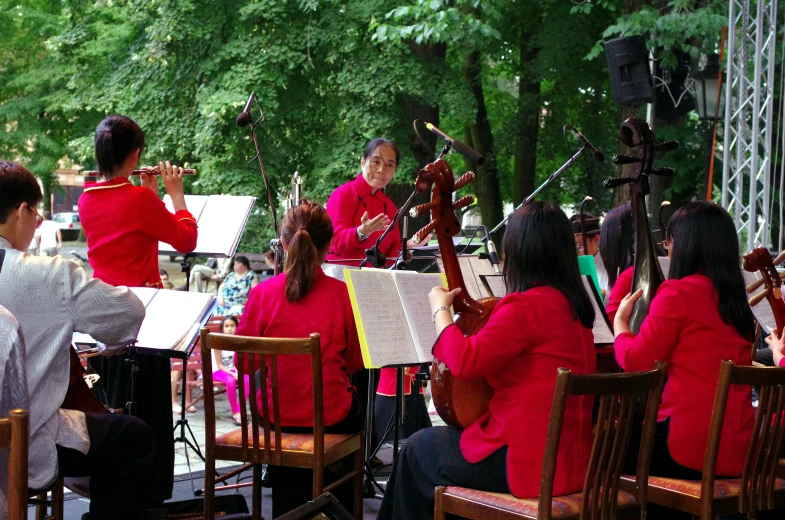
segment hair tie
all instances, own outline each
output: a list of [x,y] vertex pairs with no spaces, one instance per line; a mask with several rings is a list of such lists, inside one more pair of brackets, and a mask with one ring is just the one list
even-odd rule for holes
[[306,230],[307,232],[306,226],[299,226],[298,228],[298,232],[300,230]]

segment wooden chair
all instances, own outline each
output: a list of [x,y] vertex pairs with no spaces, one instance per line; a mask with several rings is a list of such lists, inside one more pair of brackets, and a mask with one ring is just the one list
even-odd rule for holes
[[7,519],[12,520],[21,520],[27,518],[27,505],[28,499],[27,492],[28,470],[29,422],[28,414],[25,410],[15,409],[10,411],[9,418],[0,419],[0,449],[9,450],[8,463],[7,504]]
[[[354,478],[354,518],[362,519],[363,432],[352,434],[324,434],[322,367],[320,340],[318,333],[302,339],[257,338],[210,333],[206,327],[201,329],[201,339],[205,401],[206,447],[205,488],[205,518],[211,518],[214,513],[215,460],[228,460],[253,464],[252,519],[261,520],[261,464],[313,469],[313,498]],[[314,402],[314,432],[305,434],[282,433],[280,423],[278,369],[277,355],[311,355]],[[245,394],[244,385],[237,385],[240,390],[242,423],[248,422],[245,402],[250,401],[250,423],[247,428],[242,428],[216,438],[214,397],[212,383],[212,349],[232,351],[237,353],[238,380],[249,372],[249,400]],[[354,470],[328,486],[324,486],[324,467],[350,455],[354,455]],[[262,370],[261,389],[262,412],[257,407],[255,373],[257,366]],[[269,409],[267,388],[268,366],[272,390],[272,410]]]
[[[646,372],[610,374],[572,375],[568,369],[560,368],[558,372],[544,456],[539,499],[519,499],[509,494],[484,492],[453,486],[436,488],[434,520],[444,520],[447,513],[467,518],[487,520],[526,519],[587,519],[645,518],[647,491],[643,488],[636,498],[635,493],[619,491],[619,480],[629,441],[634,419],[637,396],[640,392],[648,392],[644,428],[638,460],[637,473],[644,480],[648,474],[656,427],[656,420],[664,382],[664,363],[658,362],[656,369]],[[591,455],[582,491],[570,495],[553,497],[553,488],[558,450],[566,401],[569,395],[594,395],[600,399],[599,413]]]
[[[711,520],[717,515],[741,513],[754,516],[756,512],[785,506],[785,480],[776,477],[779,455],[785,432],[785,369],[770,367],[734,366],[731,361],[722,361],[713,408],[701,480],[686,480],[656,477],[648,477],[648,498],[651,502],[699,516],[703,520]],[[742,477],[734,479],[716,479],[715,474],[723,422],[730,385],[760,386],[760,396],[751,443],[748,447]],[[632,477],[622,477],[622,489],[628,488],[636,480]]]
[[[45,489],[38,490],[28,489],[28,504],[36,506],[35,520],[64,520],[64,479],[58,475],[56,480]],[[51,498],[47,497],[51,492]],[[49,514],[46,513],[49,509]]]

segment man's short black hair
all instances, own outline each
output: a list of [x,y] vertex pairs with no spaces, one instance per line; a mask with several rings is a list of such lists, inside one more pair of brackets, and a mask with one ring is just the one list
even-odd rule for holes
[[31,207],[35,207],[43,200],[43,195],[40,187],[34,176],[24,167],[16,163],[9,161],[0,161],[0,224],[5,224],[11,212],[25,202]]
[[[598,235],[600,231],[600,219],[589,213],[584,213],[585,231],[587,237],[592,237]],[[574,235],[581,234],[581,223],[580,214],[574,214],[570,219]]]

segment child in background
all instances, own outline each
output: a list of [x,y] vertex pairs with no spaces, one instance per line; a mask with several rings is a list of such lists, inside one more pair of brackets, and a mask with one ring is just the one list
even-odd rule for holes
[[[241,425],[240,405],[238,399],[237,379],[238,375],[233,360],[234,355],[231,353],[224,354],[221,350],[214,350],[214,355],[215,369],[213,373],[214,380],[223,382],[226,386],[226,392],[233,416],[234,424]],[[239,323],[237,318],[233,316],[227,316],[222,321],[220,331],[224,334],[234,335]],[[247,397],[249,384],[249,377],[245,374],[244,379],[245,391]]]

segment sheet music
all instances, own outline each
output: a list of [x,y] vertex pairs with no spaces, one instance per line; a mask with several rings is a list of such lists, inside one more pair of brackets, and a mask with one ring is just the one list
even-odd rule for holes
[[501,298],[507,295],[507,289],[503,274],[484,275],[484,274],[479,276],[486,291],[491,296]]
[[[213,195],[209,196],[187,195],[186,204],[189,210],[197,218],[198,232],[197,244],[194,253],[203,255],[226,257],[232,256],[235,252],[251,210],[256,199],[250,196],[231,196]],[[176,252],[172,246],[159,241],[159,253],[164,254]],[[163,197],[166,205],[172,211],[171,199],[167,196]]]
[[493,266],[487,258],[481,258],[475,254],[470,257],[470,261],[472,268],[472,272],[481,295],[480,297],[488,297],[493,296],[486,288],[480,279],[480,275],[493,276],[495,273]]
[[414,272],[400,271],[394,271],[393,275],[408,324],[412,335],[414,346],[417,352],[420,363],[431,362],[433,358],[431,350],[437,338],[434,325],[431,319],[432,312],[429,304],[428,295],[433,288],[439,286],[446,287],[446,281],[443,274],[422,274]]
[[669,272],[671,260],[668,256],[657,256],[658,260],[664,276],[664,280],[668,280],[669,276]]
[[601,300],[596,291],[594,283],[590,276],[582,276],[582,281],[594,308],[595,318],[593,329],[594,339],[594,344],[613,344],[615,340],[615,336],[609,323],[609,320]]
[[345,275],[344,270],[349,269],[357,270],[358,267],[349,266],[340,264],[329,263],[325,263],[321,266],[324,273],[328,276],[339,280],[345,282]]
[[365,343],[364,362],[367,369],[393,365],[418,363],[418,356],[395,282],[389,270],[364,270],[347,270],[347,282],[354,305],[355,317],[358,322],[358,331],[361,335],[361,343]]
[[137,347],[156,349],[182,350],[186,348],[194,336],[187,336],[194,331],[194,325],[198,330],[198,325],[215,301],[215,296],[209,293],[201,293],[166,290],[158,290],[147,306],[147,314],[137,337]]
[[142,302],[145,308],[146,308],[155,295],[159,289],[155,288],[147,287],[129,287],[130,291],[134,293]]

